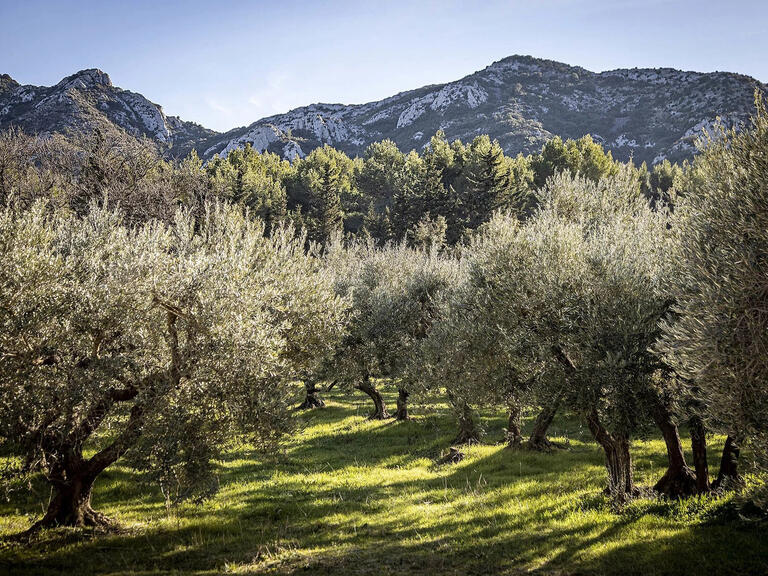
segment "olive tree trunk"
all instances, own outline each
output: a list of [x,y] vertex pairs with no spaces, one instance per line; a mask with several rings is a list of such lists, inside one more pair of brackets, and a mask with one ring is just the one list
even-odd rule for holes
[[457,398],[450,392],[448,392],[448,398],[453,407],[457,417],[459,430],[457,435],[452,442],[454,444],[470,444],[479,442],[481,435],[481,431],[475,420],[472,408],[466,401]]
[[722,453],[720,467],[717,478],[712,485],[712,488],[717,489],[731,482],[735,482],[739,480],[738,467],[738,463],[740,452],[740,448],[739,443],[735,437],[729,435],[726,439],[725,445]]
[[629,439],[625,436],[611,434],[601,423],[597,411],[593,409],[587,416],[587,424],[594,438],[603,449],[608,477],[607,493],[619,503],[623,503],[635,496],[639,495],[639,490],[634,484],[631,456],[629,448]]
[[325,407],[325,403],[319,395],[319,391],[314,381],[310,382],[305,382],[306,395],[304,401],[299,405],[298,409],[303,410]]
[[506,440],[510,448],[518,448],[522,446],[523,440],[521,425],[521,407],[519,402],[511,401],[508,407],[509,412],[508,419],[508,428],[506,432]]
[[383,398],[380,393],[371,382],[370,377],[366,375],[362,383],[358,384],[356,388],[367,394],[372,400],[374,404],[374,411],[369,415],[369,419],[378,420],[389,418],[390,416],[385,405]]
[[91,506],[91,494],[95,477],[87,474],[70,474],[66,481],[52,483],[54,494],[49,504],[45,515],[32,529],[57,526],[87,527],[85,526],[106,527],[111,525],[108,519],[103,515],[93,510]]
[[452,444],[470,444],[479,442],[481,436],[479,428],[476,423],[474,418],[472,409],[467,403],[463,403],[463,405],[460,409],[458,416],[459,431],[457,437],[453,440]]
[[400,421],[404,421],[409,419],[408,408],[408,401],[409,393],[406,388],[400,387],[398,391],[397,407],[395,415],[396,420]]
[[559,408],[560,400],[558,399],[543,407],[535,420],[533,429],[529,438],[526,444],[526,449],[538,451],[550,451],[557,446],[547,438],[547,432]]
[[659,400],[652,410],[652,417],[661,431],[665,442],[668,458],[668,467],[665,473],[654,486],[655,491],[673,498],[679,498],[697,493],[697,478],[693,471],[687,466],[682,445],[677,426],[673,421],[669,411]]
[[33,533],[40,529],[58,526],[111,528],[115,525],[106,516],[94,510],[91,505],[91,497],[94,482],[101,472],[116,461],[125,449],[121,439],[134,440],[129,436],[133,432],[130,428],[112,444],[88,460],[83,459],[79,451],[73,447],[57,450],[58,464],[52,466],[48,473],[47,478],[53,490],[53,494],[43,518],[36,522],[26,533]]
[[[558,446],[548,440],[546,436],[547,431],[555,416],[562,400],[562,395],[558,395],[549,403],[543,407],[534,424],[534,428],[526,446],[532,450],[545,451],[549,451]],[[576,367],[571,359],[564,349],[559,344],[555,344],[550,348],[555,359],[562,367],[566,376],[566,382],[575,377],[576,372]]]
[[707,459],[706,430],[700,417],[694,416],[690,419],[689,424],[694,465],[696,477],[696,485],[698,493],[704,493],[709,492],[710,488],[709,473]]

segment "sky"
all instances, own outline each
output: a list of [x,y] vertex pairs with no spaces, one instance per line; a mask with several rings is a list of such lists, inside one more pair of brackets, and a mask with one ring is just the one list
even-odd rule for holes
[[261,118],[315,102],[361,103],[381,99],[404,90],[458,79],[509,55],[523,54],[560,61],[595,71],[635,67],[670,67],[700,71],[725,70],[747,74],[768,83],[768,0],[506,0],[462,1],[456,0],[260,1],[136,0],[130,1],[0,0],[0,73],[8,73],[22,84],[53,85],[64,77],[84,68],[99,68],[108,73],[114,85],[140,93],[163,107],[164,111],[221,131],[245,125]]

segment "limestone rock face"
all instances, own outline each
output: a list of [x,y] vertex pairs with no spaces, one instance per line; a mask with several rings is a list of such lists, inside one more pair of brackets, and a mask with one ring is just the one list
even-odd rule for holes
[[211,139],[210,145],[200,152],[207,158],[250,143],[259,150],[268,150],[287,157],[302,156],[319,146],[328,144],[354,155],[360,155],[369,143],[387,138],[394,140],[403,151],[422,148],[437,130],[443,130],[449,139],[459,138],[467,141],[484,132],[498,140],[508,154],[536,152],[551,137],[577,138],[589,133],[618,159],[654,163],[667,158],[673,161],[691,157],[695,150],[695,139],[719,119],[728,127],[746,122],[754,109],[753,100],[755,87],[765,90],[766,86],[751,77],[725,72],[703,73],[666,69],[617,70],[598,73],[560,63],[523,56],[513,56],[494,63],[480,71],[449,84],[428,86],[363,105],[315,104],[270,117]]
[[291,160],[327,143],[352,155],[360,155],[370,143],[389,138],[404,151],[423,148],[435,132],[442,129],[448,138],[468,141],[483,132],[498,140],[507,154],[536,152],[550,137],[577,138],[589,133],[618,159],[655,163],[667,158],[675,162],[693,156],[696,139],[719,121],[729,128],[747,122],[754,109],[754,89],[768,90],[754,78],[729,72],[700,73],[670,69],[623,69],[596,73],[582,68],[526,56],[510,56],[455,82],[424,87],[361,105],[310,104],[222,134],[164,114],[162,108],[139,94],[113,86],[108,74],[96,69],[82,70],[51,87],[23,86],[7,75],[0,76],[0,129],[16,124],[28,132],[45,133],[97,128],[117,128],[134,135],[151,137],[171,155],[181,156],[194,149],[206,160],[249,144],[260,151],[271,151]]
[[165,115],[161,107],[137,93],[115,87],[107,73],[97,69],[85,69],[65,78],[52,87],[21,85],[6,74],[0,76],[0,130],[15,125],[29,133],[44,134],[56,132],[65,134],[92,130],[98,128],[106,132],[117,129],[137,137],[147,136],[165,148],[180,153],[185,153],[192,149],[199,140],[218,134],[196,124]]

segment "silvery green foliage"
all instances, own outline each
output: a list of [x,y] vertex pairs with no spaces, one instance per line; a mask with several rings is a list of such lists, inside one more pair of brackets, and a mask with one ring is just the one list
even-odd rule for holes
[[339,245],[330,248],[327,257],[328,266],[335,272],[337,293],[351,301],[351,310],[346,334],[335,355],[330,369],[334,378],[353,385],[368,377],[388,377],[410,381],[407,368],[419,352],[418,344],[429,332],[439,309],[439,302],[444,292],[459,281],[460,272],[458,262],[453,259],[442,256],[437,249],[412,249],[401,243],[378,248],[371,242],[355,242],[346,247]]
[[664,338],[658,348],[668,363],[700,388],[711,425],[749,443],[763,470],[768,469],[768,361],[768,316],[766,282],[768,273],[768,119],[762,95],[756,97],[758,109],[751,128],[742,132],[722,131],[719,139],[706,142],[707,147],[694,164],[688,186],[682,192],[673,220],[674,237],[673,256],[676,265],[671,286],[675,299],[674,316],[664,327]]
[[466,278],[446,299],[446,310],[424,346],[424,372],[426,385],[435,390],[445,387],[459,405],[463,401],[475,406],[483,404],[503,405],[512,400],[523,402],[558,394],[556,388],[562,384],[562,369],[552,358],[551,345],[577,321],[578,304],[573,282],[582,279],[581,236],[575,228],[559,224],[552,218],[538,220],[536,224],[523,225],[511,214],[499,213],[476,234],[461,256]]
[[304,248],[304,239],[286,228],[265,239],[261,222],[252,220],[238,210],[221,205],[208,206],[202,219],[196,223],[186,212],[178,212],[172,226],[154,222],[138,227],[126,227],[117,213],[94,206],[85,218],[63,215],[40,203],[26,211],[7,206],[0,215],[0,441],[4,449],[19,456],[23,472],[43,471],[52,482],[82,470],[95,475],[127,452],[140,464],[160,471],[165,484],[195,479],[206,470],[216,448],[243,430],[258,442],[272,442],[290,426],[288,381],[314,367],[332,349],[341,329],[345,304],[334,293],[331,277]]
[[476,406],[480,404],[502,404],[510,396],[520,392],[520,384],[531,379],[542,367],[532,354],[536,343],[528,334],[522,313],[531,306],[530,297],[542,294],[525,292],[524,287],[536,283],[537,279],[532,275],[535,265],[535,250],[530,238],[523,235],[519,222],[513,216],[498,214],[473,239],[462,255],[463,279],[445,296],[443,314],[423,346],[422,364],[414,370],[423,373],[422,383],[429,389],[437,392],[444,386],[452,396]]
[[629,435],[641,422],[653,386],[652,377],[659,365],[648,349],[658,337],[658,322],[668,311],[669,302],[665,282],[670,273],[668,215],[662,207],[652,210],[646,198],[642,195],[630,170],[624,169],[616,176],[602,179],[596,183],[565,175],[554,178],[541,193],[541,211],[529,226],[555,235],[553,241],[568,249],[552,260],[553,274],[563,289],[551,306],[544,317],[556,327],[557,340],[551,340],[552,345],[560,346],[576,368],[575,376],[569,380],[577,386],[568,392],[579,409],[587,411],[595,407],[612,430]]
[[[655,364],[647,349],[656,336],[657,322],[666,309],[663,279],[667,273],[667,250],[666,213],[652,210],[641,194],[630,171],[596,182],[565,174],[552,179],[540,193],[538,212],[523,225],[511,215],[497,214],[472,241],[462,256],[467,272],[465,284],[451,294],[445,321],[436,326],[428,345],[431,362],[427,373],[434,386],[444,385],[472,404],[497,403],[510,397],[543,399],[565,394],[571,405],[582,412],[596,408],[612,427],[627,433],[635,427]],[[564,360],[576,369],[566,383]]]

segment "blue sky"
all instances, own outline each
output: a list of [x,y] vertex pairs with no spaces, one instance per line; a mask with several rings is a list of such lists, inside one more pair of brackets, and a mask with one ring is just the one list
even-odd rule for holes
[[361,103],[427,84],[455,80],[508,55],[525,54],[562,61],[597,71],[622,67],[673,67],[702,71],[725,70],[745,73],[768,83],[768,0],[615,0],[401,1],[397,0],[319,1],[137,1],[0,0],[0,70],[27,84],[49,85],[82,68],[98,67],[110,74],[115,85],[139,92],[163,106],[165,111],[222,131],[311,102]]

